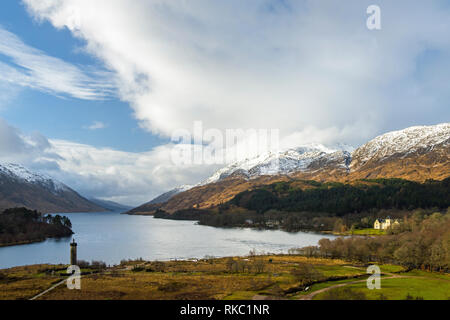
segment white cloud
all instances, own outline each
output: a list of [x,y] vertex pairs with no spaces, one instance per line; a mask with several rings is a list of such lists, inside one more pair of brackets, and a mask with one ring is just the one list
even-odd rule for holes
[[218,167],[214,166],[204,166],[200,165],[184,166],[177,166],[171,160],[172,145],[162,145],[148,152],[137,153],[120,151],[108,148],[98,148],[88,145],[59,140],[50,140],[40,134],[25,135],[18,129],[11,126],[0,118],[0,163],[8,162],[21,164],[35,171],[45,173],[66,184],[83,195],[89,197],[97,197],[132,205],[139,205],[177,186],[187,183],[194,184],[205,178]]
[[46,55],[45,53],[29,46],[24,43],[15,35],[0,26],[0,55],[6,56],[11,62],[0,62],[0,82],[36,89],[60,96],[69,96],[81,99],[90,100],[100,100],[110,97],[115,94],[115,85],[111,72],[90,67],[81,68],[57,58]]
[[[449,73],[440,71],[438,66],[450,59],[450,12],[444,1],[434,0],[423,2],[379,0],[383,30],[370,32],[366,27],[366,9],[373,2],[362,0],[342,1],[330,0],[280,1],[270,0],[248,1],[169,1],[153,0],[134,2],[123,0],[23,0],[35,18],[48,20],[57,28],[68,27],[76,36],[87,40],[86,50],[104,61],[106,65],[118,74],[121,98],[130,103],[142,125],[153,132],[169,136],[174,129],[191,128],[194,120],[202,120],[207,128],[280,128],[282,137],[297,135],[304,142],[343,142],[358,144],[378,133],[419,123],[436,123],[449,118]],[[425,57],[429,51],[439,53],[432,64]]]
[[44,157],[49,160],[55,160],[59,158],[59,156],[50,150],[51,146],[47,139],[39,133],[35,133],[31,135],[24,135],[20,130],[9,125],[7,122],[0,118],[0,160],[4,162],[15,162],[27,164],[31,163],[33,159]]
[[59,170],[45,171],[86,195],[92,195],[128,204],[137,205],[148,201],[160,194],[185,183],[197,183],[199,178],[205,178],[216,167],[210,166],[206,168],[200,165],[196,166],[178,166],[172,163],[170,157],[171,145],[162,145],[148,152],[136,153],[119,151],[107,148],[97,148],[92,146],[74,143],[69,141],[51,140],[52,151],[61,157],[57,162],[59,166]]
[[83,127],[86,129],[91,130],[96,130],[103,129],[107,127],[103,122],[99,121],[94,121],[91,125]]

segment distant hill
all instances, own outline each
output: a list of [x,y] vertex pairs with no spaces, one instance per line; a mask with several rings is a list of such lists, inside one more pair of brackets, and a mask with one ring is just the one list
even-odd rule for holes
[[10,208],[23,207],[45,213],[91,212],[99,212],[106,211],[105,208],[86,199],[64,184],[47,176],[33,172],[20,165],[8,163],[9,164],[0,164],[0,211]]
[[132,209],[132,207],[121,204],[111,201],[94,198],[89,198],[89,202],[90,201],[96,204],[101,207],[113,212],[127,211],[131,209]]
[[412,181],[423,182],[429,179],[442,180],[450,176],[450,122],[437,125],[413,127],[384,134],[368,142],[355,150],[345,146],[327,147],[320,145],[309,145],[287,150],[277,153],[271,153],[231,164],[219,170],[207,180],[184,192],[170,194],[169,199],[162,203],[148,203],[130,211],[131,214],[153,214],[158,208],[170,213],[180,210],[194,208],[202,209],[217,206],[228,201],[241,192],[277,182],[303,180],[349,182],[364,179],[393,178],[400,178]]
[[149,205],[153,205],[162,203],[166,202],[175,195],[193,188],[195,186],[189,185],[182,185],[184,186],[177,187],[169,191],[164,193],[147,203]]

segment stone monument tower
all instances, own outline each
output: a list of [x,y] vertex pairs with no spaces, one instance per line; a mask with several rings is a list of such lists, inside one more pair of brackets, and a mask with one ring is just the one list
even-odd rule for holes
[[77,265],[77,242],[76,244],[75,239],[73,239],[73,240],[70,244],[70,264],[73,265]]

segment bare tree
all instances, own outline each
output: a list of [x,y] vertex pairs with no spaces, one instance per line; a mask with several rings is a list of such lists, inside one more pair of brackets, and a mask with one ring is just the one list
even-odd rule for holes
[[300,263],[291,273],[302,285],[309,284],[322,278],[322,274],[313,267],[312,265],[304,263]]
[[256,273],[263,273],[265,270],[266,266],[266,262],[264,259],[264,257],[255,257],[253,261],[253,267]]

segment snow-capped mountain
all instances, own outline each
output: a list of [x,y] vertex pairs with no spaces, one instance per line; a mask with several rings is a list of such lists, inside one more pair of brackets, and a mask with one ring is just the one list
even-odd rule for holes
[[334,148],[330,148],[319,144],[311,144],[292,149],[282,151],[275,153],[270,152],[251,159],[247,159],[233,163],[217,171],[210,177],[200,184],[203,185],[216,182],[231,176],[236,175],[249,179],[265,175],[284,175],[301,171],[314,170],[318,168],[314,164],[322,163],[321,167],[331,164],[347,170],[350,163],[351,157],[350,153],[351,147],[347,147],[345,151]]
[[404,158],[415,153],[427,153],[439,146],[449,146],[450,142],[450,123],[444,123],[432,126],[418,126],[412,127],[402,130],[390,132],[379,136],[355,150],[352,155],[353,160],[351,165],[352,169],[360,167],[369,162],[381,162],[393,157],[397,157]]
[[61,182],[57,181],[46,175],[30,171],[26,168],[20,165],[11,163],[6,163],[4,164],[0,164],[0,175],[6,176],[12,179],[14,179],[22,182],[41,186],[53,193],[56,194],[69,190],[69,188]]
[[0,165],[0,210],[15,207],[25,207],[43,212],[79,212],[106,211],[103,207],[97,205],[84,198],[64,184],[46,175],[34,172],[18,164],[6,163]]
[[450,123],[445,123],[432,126],[420,126],[412,127],[402,130],[390,132],[379,136],[360,147],[356,149],[342,144],[336,147],[329,147],[319,144],[311,144],[275,153],[269,153],[253,158],[233,163],[219,170],[199,185],[204,185],[217,182],[233,175],[237,175],[249,179],[265,175],[284,175],[301,172],[311,172],[317,170],[344,169],[349,173],[368,162],[381,162],[393,157],[399,157],[404,158],[416,153],[427,153],[439,146],[450,146]]
[[322,167],[332,165],[347,170],[351,159],[350,152],[355,148],[345,145],[340,145],[336,147],[329,147],[319,144],[309,144],[293,149],[289,149],[277,152],[269,152],[256,157],[234,162],[220,169],[208,178],[198,184],[192,185],[185,185],[177,187],[153,199],[147,204],[156,204],[165,202],[174,196],[195,187],[202,186],[217,182],[232,176],[237,176],[241,178],[250,179],[262,176],[286,175],[300,171],[315,170]]
[[[353,151],[351,147],[343,145],[332,148],[321,145],[309,145],[276,153],[270,153],[257,157],[233,163],[215,172],[212,176],[195,186],[167,193],[158,202],[163,210],[170,212],[194,206],[207,207],[226,202],[236,194],[254,185],[269,184],[281,179],[292,178],[326,181],[352,181],[362,179],[389,178],[400,178],[416,181],[424,181],[428,179],[442,180],[450,175],[450,123],[438,124],[440,125],[411,127],[406,129],[387,133],[377,137]],[[144,207],[137,212],[150,212],[154,207]],[[177,194],[176,201],[171,199]]]

